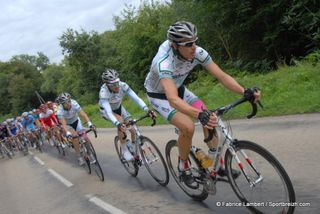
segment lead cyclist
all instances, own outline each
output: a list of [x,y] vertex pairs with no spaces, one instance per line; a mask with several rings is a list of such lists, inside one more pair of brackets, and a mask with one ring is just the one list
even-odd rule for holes
[[[167,32],[167,40],[161,44],[156,55],[153,59],[150,70],[145,80],[144,85],[147,91],[148,99],[153,107],[168,121],[179,129],[178,145],[179,151],[179,167],[180,177],[187,186],[194,189],[198,188],[198,184],[193,177],[188,160],[190,149],[195,128],[193,119],[199,119],[202,125],[205,138],[207,138],[209,129],[214,129],[217,125],[217,118],[215,114],[208,111],[204,103],[195,95],[183,85],[184,81],[196,65],[201,65],[226,88],[235,93],[243,95],[246,89],[239,84],[235,79],[223,71],[212,59],[206,50],[196,45],[198,39],[197,34],[197,29],[194,24],[186,21],[178,21],[170,26]],[[217,136],[207,143],[211,157],[214,155],[219,140]],[[256,103],[260,99],[261,93],[258,89],[254,94]],[[226,174],[222,168],[217,172],[222,176]],[[234,176],[237,176],[238,172],[234,171]]]

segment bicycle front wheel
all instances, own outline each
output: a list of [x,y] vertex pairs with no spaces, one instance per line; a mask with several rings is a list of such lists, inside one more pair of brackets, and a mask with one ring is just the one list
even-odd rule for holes
[[160,151],[153,141],[152,141],[148,138],[144,136],[140,136],[141,144],[139,147],[140,152],[142,160],[146,168],[150,174],[160,185],[165,186],[168,184],[169,180],[169,175],[167,166],[163,157]]
[[95,161],[92,165],[94,169],[95,172],[101,181],[104,181],[104,174],[97,158],[97,156],[95,152],[94,148],[91,142],[89,144],[89,149],[90,153],[94,156],[95,160]]
[[120,140],[119,139],[117,135],[114,140],[114,144],[116,149],[116,151],[120,160],[120,161],[128,173],[134,177],[136,177],[138,173],[139,167],[136,161],[126,161],[124,157],[122,156],[122,152]]
[[[290,214],[294,212],[295,195],[293,187],[290,179],[286,172],[278,160],[273,155],[260,145],[247,141],[234,141],[234,148],[237,156],[233,156],[229,149],[227,151],[225,155],[225,166],[230,184],[237,196],[246,207],[255,213],[265,213],[270,214],[283,213]],[[239,168],[242,172],[238,178],[234,179],[231,175],[231,169]],[[236,161],[238,157],[240,162]]]

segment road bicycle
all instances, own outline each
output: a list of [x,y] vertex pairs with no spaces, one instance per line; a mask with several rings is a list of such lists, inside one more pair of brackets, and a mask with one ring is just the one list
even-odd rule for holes
[[[195,152],[191,149],[188,160],[189,161],[193,177],[198,184],[196,189],[192,189],[185,185],[181,179],[178,169],[178,149],[176,140],[171,140],[167,143],[165,151],[168,167],[178,186],[189,196],[195,200],[202,201],[206,199],[209,194],[216,195],[216,185],[219,180],[218,170],[223,164],[229,182],[234,192],[244,206],[254,213],[265,213],[269,214],[278,213],[285,213],[290,214],[294,212],[295,194],[292,183],[284,168],[276,158],[265,148],[253,142],[245,140],[238,140],[232,137],[232,133],[230,124],[226,125],[222,118],[223,115],[240,104],[248,101],[252,107],[252,113],[246,117],[249,119],[256,115],[257,111],[257,105],[254,101],[253,92],[250,97],[245,96],[228,105],[212,110],[217,116],[218,120],[218,125],[217,129],[221,136],[214,159],[213,167],[209,168],[203,168],[200,161],[196,157]],[[208,142],[214,137],[214,132],[210,131],[208,138],[203,141]],[[237,178],[232,176],[234,169],[241,173]],[[226,151],[223,159],[222,157],[222,151]],[[278,204],[281,206],[269,206],[273,204]]]
[[97,134],[95,129],[89,129],[87,130],[82,130],[77,132],[78,134],[77,136],[73,136],[73,138],[78,138],[80,147],[80,154],[85,161],[85,167],[89,175],[90,173],[91,175],[92,169],[93,169],[101,181],[104,181],[104,174],[98,160],[96,152],[90,140],[86,134],[92,131],[93,131],[96,139],[97,135]]
[[13,153],[7,148],[6,144],[6,140],[4,139],[5,140],[0,140],[0,153],[2,156],[3,158],[5,154],[6,155],[7,155],[8,158],[12,159]]
[[[132,155],[133,155],[134,159],[133,161],[126,161],[122,154],[121,144],[118,136],[115,137],[114,142],[115,147],[119,158],[124,167],[131,176],[136,177],[141,166],[144,165],[150,174],[160,185],[165,186],[169,183],[169,175],[167,166],[163,157],[160,151],[156,145],[152,140],[147,137],[142,135],[137,124],[140,121],[151,116],[148,115],[143,116],[138,119],[134,119],[127,122],[126,126],[128,130],[132,129],[135,134],[136,141],[129,143],[133,145],[128,147],[128,148]],[[151,126],[153,126],[156,124],[156,120],[153,117],[153,122]],[[124,140],[126,140],[127,136],[125,132]]]
[[53,142],[53,146],[57,149],[58,153],[64,155],[62,156],[66,156],[66,150],[68,146],[70,148],[72,144],[69,143],[71,142],[68,142],[67,138],[63,135],[63,131],[61,126],[55,125],[51,130],[52,133],[51,140]]

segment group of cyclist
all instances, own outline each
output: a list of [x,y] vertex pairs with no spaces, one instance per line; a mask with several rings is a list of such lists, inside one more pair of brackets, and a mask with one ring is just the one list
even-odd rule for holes
[[[105,119],[111,121],[117,129],[118,135],[121,142],[122,154],[127,161],[134,160],[126,145],[126,141],[123,138],[126,128],[125,124],[130,120],[131,115],[122,104],[123,97],[127,95],[144,111],[151,117],[155,119],[157,112],[171,124],[179,129],[178,145],[179,149],[179,163],[178,168],[181,179],[185,184],[191,188],[196,188],[197,183],[193,177],[190,168],[188,157],[195,129],[194,120],[199,120],[203,127],[204,136],[207,137],[209,130],[214,130],[217,125],[217,118],[215,114],[208,111],[204,103],[183,84],[185,80],[195,66],[201,65],[226,88],[235,93],[242,95],[248,91],[243,87],[232,77],[224,72],[212,59],[206,50],[197,45],[197,29],[192,23],[184,21],[180,21],[171,25],[167,32],[167,40],[161,44],[156,55],[153,59],[150,70],[145,80],[144,86],[146,90],[148,100],[155,111],[149,109],[147,105],[130,87],[127,83],[120,81],[118,72],[114,69],[108,68],[103,72],[101,77],[103,82],[99,94],[99,104],[101,116]],[[87,123],[89,128],[95,128],[88,116],[81,108],[78,102],[72,99],[70,93],[61,93],[56,100],[59,105],[54,107],[54,103],[41,105],[38,112],[24,112],[20,117],[16,119],[15,123],[21,122],[21,126],[30,133],[36,132],[37,128],[41,127],[46,130],[52,130],[54,126],[60,126],[64,136],[71,140],[78,156],[80,166],[85,162],[79,154],[79,143],[76,138],[72,138],[77,132],[83,128],[79,116]],[[207,143],[208,149],[208,158],[214,155],[218,142],[217,136]],[[261,96],[261,92],[257,89],[254,93],[255,101],[259,100]],[[7,120],[0,128],[3,129],[3,125],[11,127]],[[132,141],[135,141],[134,134],[131,133]],[[9,136],[12,129],[8,128]],[[223,175],[223,169],[220,169],[221,175]],[[34,115],[39,114],[39,119]]]

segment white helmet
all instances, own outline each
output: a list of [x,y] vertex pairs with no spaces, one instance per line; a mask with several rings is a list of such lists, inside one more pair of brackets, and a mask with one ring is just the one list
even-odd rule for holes
[[197,37],[197,30],[195,26],[195,25],[190,22],[184,21],[180,21],[175,23],[170,26],[167,32],[167,39],[172,42],[180,42],[184,40],[185,38],[190,39],[196,39]]
[[25,118],[24,117],[28,116],[28,112],[23,112],[21,116],[21,117]]
[[70,102],[71,98],[71,95],[69,93],[65,92],[64,92],[60,94],[57,99],[58,103],[61,104],[68,102]]
[[113,83],[119,81],[118,74],[118,72],[116,70],[112,69],[106,69],[103,73],[101,77],[102,77],[102,80],[103,82],[108,84],[109,83]]

